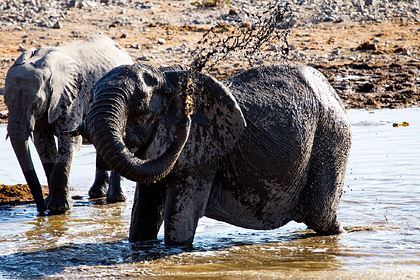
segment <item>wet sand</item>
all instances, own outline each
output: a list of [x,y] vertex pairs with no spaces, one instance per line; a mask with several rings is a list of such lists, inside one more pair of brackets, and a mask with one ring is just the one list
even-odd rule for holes
[[[33,198],[30,191],[29,186],[25,184],[9,185],[0,184],[0,205],[4,205],[11,204],[9,205],[26,204],[31,203],[33,202]],[[46,197],[48,194],[48,188],[47,186],[43,186],[43,192]]]

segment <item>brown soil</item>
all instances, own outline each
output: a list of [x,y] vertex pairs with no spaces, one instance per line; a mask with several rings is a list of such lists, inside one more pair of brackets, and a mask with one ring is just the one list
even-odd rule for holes
[[[406,22],[402,19],[377,23],[350,22],[330,23],[321,23],[313,25],[293,27],[289,41],[293,48],[290,62],[308,64],[324,73],[342,98],[347,108],[392,108],[420,105],[419,74],[420,23]],[[20,49],[49,45],[53,46],[95,34],[99,32],[106,34],[118,41],[140,63],[148,63],[156,66],[177,64],[186,65],[191,61],[190,52],[184,50],[193,49],[196,43],[211,26],[201,25],[185,25],[180,23],[187,4],[182,1],[161,1],[159,8],[147,10],[113,7],[102,7],[91,11],[77,8],[69,9],[66,19],[62,21],[60,29],[50,29],[29,27],[0,30],[0,77],[4,77],[8,69],[13,63],[13,59],[20,55]],[[211,74],[221,79],[250,67],[242,61],[227,61],[219,64]],[[216,9],[199,9],[194,13],[208,15],[229,7],[220,7]],[[5,122],[4,113],[6,109],[0,96],[0,121]],[[0,88],[4,87],[4,80],[0,79]]]
[[[11,185],[6,185],[0,184],[0,205],[11,204],[15,204],[32,203],[33,199],[30,190],[28,186],[23,184]],[[43,185],[43,190],[44,196],[48,195],[48,187],[44,186]]]

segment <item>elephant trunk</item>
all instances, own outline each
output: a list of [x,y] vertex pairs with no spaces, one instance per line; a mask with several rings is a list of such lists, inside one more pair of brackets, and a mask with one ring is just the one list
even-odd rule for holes
[[26,180],[36,204],[37,210],[40,214],[46,211],[46,207],[42,192],[42,189],[35,171],[34,168],[29,149],[28,138],[30,134],[30,130],[24,126],[20,125],[15,125],[13,120],[11,117],[7,128],[11,143],[20,165]]
[[97,97],[85,120],[84,126],[83,130],[107,165],[118,172],[123,176],[133,181],[147,183],[158,181],[167,175],[173,168],[188,138],[191,122],[189,117],[185,117],[176,125],[175,137],[171,144],[162,156],[153,160],[143,160],[138,158],[132,153],[127,148],[123,141],[123,132],[124,134],[128,114],[127,110],[130,97],[125,93],[117,89],[116,90],[105,92],[100,92]]

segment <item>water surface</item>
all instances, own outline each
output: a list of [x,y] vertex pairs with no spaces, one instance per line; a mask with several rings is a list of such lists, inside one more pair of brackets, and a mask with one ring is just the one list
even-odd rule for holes
[[[318,236],[307,230],[305,225],[292,222],[280,229],[269,231],[246,230],[206,218],[200,220],[193,248],[189,250],[178,248],[165,248],[162,242],[163,232],[159,233],[159,242],[140,245],[130,244],[127,240],[130,213],[135,184],[127,180],[123,182],[129,198],[128,202],[107,205],[102,201],[89,201],[86,194],[93,180],[95,152],[91,146],[83,146],[75,159],[70,181],[73,188],[72,195],[79,195],[83,198],[74,201],[74,207],[67,215],[38,217],[34,205],[7,207],[0,207],[0,279],[43,278],[95,279],[100,277],[122,279],[140,277],[147,279],[242,279],[311,278],[373,279],[420,278],[420,108],[413,109],[366,111],[352,110],[348,112],[353,131],[353,142],[343,195],[339,210],[339,217],[349,232],[343,235],[326,237]],[[5,126],[0,126],[0,183],[14,184],[25,182],[9,143],[5,141]],[[32,152],[39,175],[42,169],[32,145]],[[409,122],[409,127],[393,127],[393,122]],[[46,183],[46,179],[40,175],[41,183]]]

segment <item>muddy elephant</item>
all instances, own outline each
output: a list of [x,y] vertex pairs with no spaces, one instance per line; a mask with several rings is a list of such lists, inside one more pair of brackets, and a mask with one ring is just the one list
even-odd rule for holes
[[279,228],[292,220],[303,223],[320,234],[337,234],[344,231],[337,218],[337,209],[342,192],[343,181],[351,142],[351,132],[344,108],[336,93],[321,73],[311,67],[282,65],[253,68],[222,82],[203,74],[192,75],[187,71],[162,71],[143,64],[115,68],[94,85],[94,101],[80,130],[89,138],[109,168],[113,168],[127,178],[137,182],[130,229],[129,240],[133,242],[155,239],[163,220],[165,228],[165,245],[192,245],[199,217],[205,216],[244,228],[264,230]]
[[[36,202],[37,209],[41,214],[48,208],[51,213],[60,213],[70,209],[72,204],[68,188],[68,181],[73,156],[80,147],[82,141],[82,137],[71,137],[63,132],[74,130],[87,112],[91,99],[91,90],[94,83],[106,73],[116,66],[134,63],[129,55],[108,37],[98,35],[88,39],[71,43],[60,47],[43,47],[25,51],[15,62],[8,71],[6,76],[4,98],[9,111],[7,131],[19,163]],[[94,182],[89,192],[90,197],[99,197],[107,195],[110,200],[120,201],[125,200],[125,196],[120,186],[119,174],[112,172],[110,186],[107,193],[108,171],[97,169]],[[37,175],[34,169],[28,145],[28,136],[33,136],[34,143],[41,160],[49,184],[49,195],[45,204]],[[58,139],[58,148],[54,136]]]

